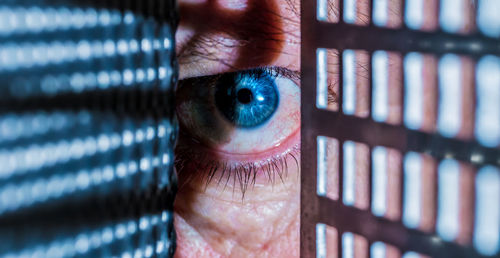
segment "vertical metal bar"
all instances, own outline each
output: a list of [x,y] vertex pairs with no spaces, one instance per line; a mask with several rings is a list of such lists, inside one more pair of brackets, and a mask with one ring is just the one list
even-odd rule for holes
[[[374,13],[374,1],[376,0],[369,0],[369,26],[372,27],[374,26],[373,11]],[[369,257],[368,255],[367,257]]]
[[337,99],[338,101],[338,112],[341,114],[343,114],[343,87],[344,82],[343,73],[343,61],[344,63],[343,56],[343,49],[338,49],[338,69],[339,69],[338,73],[339,83]]
[[[373,158],[372,154],[373,148],[372,146],[368,146],[368,172],[367,170],[368,176],[368,185],[367,189],[368,197],[368,209],[367,209],[370,213],[372,210],[372,206],[373,196],[372,192],[373,182]],[[386,197],[386,201],[387,203],[387,199]]]
[[[339,228],[337,228],[338,235],[337,238],[337,258],[343,258],[343,237],[344,231]],[[340,149],[342,149],[341,147]]]
[[338,191],[339,195],[339,202],[342,202],[344,197],[344,189],[343,185],[344,177],[344,150],[343,146],[344,144],[344,140],[342,139],[338,139],[339,144],[338,153],[339,175]]
[[[373,101],[373,95],[374,95],[372,91],[374,82],[373,75],[373,66],[372,62],[373,56],[374,51],[369,51],[368,54],[368,62],[367,60],[368,72],[369,81],[368,88],[368,93],[369,95],[367,99],[368,103],[367,102],[368,108],[368,118],[372,119],[373,109],[372,105]],[[388,89],[389,89],[388,85],[387,88]],[[389,103],[386,104],[389,105]]]
[[317,23],[317,0],[301,0],[301,82],[303,86],[301,88],[301,179],[301,212],[300,235],[300,256],[308,258],[316,258],[316,226],[318,211],[318,199],[316,195],[317,171],[317,144],[315,132],[310,128],[312,125],[311,117],[316,108],[313,103],[316,103],[316,84],[317,80],[316,76],[316,46],[314,40],[315,31],[314,28]]
[[[343,18],[344,16],[344,1],[346,0],[338,0],[339,2],[338,8],[339,24],[343,24],[345,23]],[[340,55],[342,54],[340,53],[339,53]],[[342,64],[341,62],[340,64]]]

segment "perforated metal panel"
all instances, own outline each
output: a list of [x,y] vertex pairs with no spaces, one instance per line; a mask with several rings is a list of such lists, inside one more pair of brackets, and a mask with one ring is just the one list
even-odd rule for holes
[[[499,1],[430,1],[420,0],[395,1],[373,0],[362,6],[356,1],[319,1],[301,1],[302,59],[302,90],[301,230],[301,257],[308,257],[498,257],[500,241],[500,136],[500,80]],[[366,16],[356,17],[364,7]],[[388,20],[390,14],[395,22],[390,26]]]
[[173,227],[173,202],[176,189],[176,178],[173,168],[173,149],[177,132],[173,103],[173,88],[177,79],[174,39],[177,17],[175,1],[73,1],[69,0],[25,1],[7,1],[0,2],[0,257],[171,257],[175,249],[175,233]]

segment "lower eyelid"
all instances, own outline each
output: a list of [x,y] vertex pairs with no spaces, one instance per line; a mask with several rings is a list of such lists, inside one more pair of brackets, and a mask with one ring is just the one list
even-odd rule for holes
[[[286,140],[281,145],[262,153],[257,154],[243,155],[226,154],[198,145],[189,145],[195,143],[185,143],[190,139],[180,139],[182,146],[176,149],[176,165],[179,175],[190,180],[199,180],[206,184],[212,183],[228,185],[238,184],[234,187],[243,187],[237,183],[252,185],[256,183],[261,184],[273,184],[283,176],[283,172],[288,175],[290,168],[295,167],[298,172],[300,145],[300,130],[298,130]],[[249,173],[249,178],[243,178],[237,173],[244,174]]]

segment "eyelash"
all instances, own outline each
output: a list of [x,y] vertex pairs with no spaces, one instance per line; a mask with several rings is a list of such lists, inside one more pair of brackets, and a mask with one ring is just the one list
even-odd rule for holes
[[[220,160],[212,158],[210,153],[203,151],[194,151],[190,148],[178,146],[176,150],[175,166],[180,177],[184,177],[180,188],[196,179],[201,179],[206,188],[210,183],[216,181],[217,186],[224,184],[224,191],[232,179],[233,187],[233,194],[237,185],[236,180],[239,185],[243,199],[247,189],[255,185],[255,179],[259,173],[266,175],[269,182],[274,185],[277,180],[283,181],[287,174],[290,161],[294,162],[297,168],[299,168],[299,163],[297,157],[300,152],[300,142],[294,146],[278,155],[260,161],[252,162],[240,162],[231,164],[230,160]],[[265,74],[273,78],[284,77],[294,81],[300,81],[300,76],[298,73],[282,67],[263,67],[239,72],[257,78]],[[204,82],[210,86],[215,86],[217,81],[223,74],[213,76],[207,76],[196,78],[197,81]],[[182,136],[196,143],[198,141],[181,131]],[[189,165],[197,169],[193,174],[192,169],[184,169]],[[188,174],[182,174],[183,172]]]
[[[182,173],[184,167],[186,162],[191,162],[196,161],[195,167],[197,168],[196,175],[190,174],[188,178],[178,187],[182,188],[186,184],[200,177],[204,180],[205,188],[216,179],[217,186],[224,182],[223,178],[226,178],[224,185],[224,191],[233,175],[233,194],[236,187],[234,183],[238,180],[243,199],[246,191],[249,186],[254,186],[256,177],[258,173],[265,173],[269,181],[274,185],[276,181],[276,174],[282,183],[284,177],[288,176],[288,157],[292,158],[297,168],[299,168],[299,162],[296,156],[300,151],[300,145],[297,144],[286,152],[259,162],[251,162],[239,163],[230,165],[228,161],[212,160],[207,153],[193,153],[190,149],[176,150],[175,166],[177,169],[178,173]],[[216,177],[218,171],[222,174]]]

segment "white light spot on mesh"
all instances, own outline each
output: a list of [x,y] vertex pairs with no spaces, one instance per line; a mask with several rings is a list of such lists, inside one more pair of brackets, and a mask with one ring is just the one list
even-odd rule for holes
[[110,148],[110,144],[109,137],[105,134],[103,134],[98,137],[98,147],[100,152],[106,152]]
[[352,50],[345,50],[343,53],[343,112],[346,114],[351,115],[355,113],[356,105],[356,67],[355,52]]
[[153,254],[153,250],[152,246],[148,245],[145,249],[145,254],[144,252],[145,257],[151,257]]
[[79,234],[81,235],[77,236],[76,243],[76,251],[82,254],[86,253],[89,249],[89,242],[88,238],[86,234]]
[[141,217],[139,224],[139,228],[142,230],[146,230],[149,226],[149,221],[148,217],[144,216],[145,217]]
[[104,52],[107,56],[111,56],[115,55],[115,44],[113,40],[106,40],[104,43]]
[[115,229],[115,235],[117,239],[121,239],[125,237],[126,235],[126,229],[125,225],[121,224],[118,224]]
[[317,49],[316,53],[317,57],[317,87],[316,106],[319,108],[326,108],[327,106],[328,89],[327,80],[327,49]]
[[373,69],[373,73],[372,75],[374,80],[373,91],[373,104],[372,108],[373,112],[373,118],[375,121],[382,122],[386,120],[388,115],[388,57],[386,51],[376,51],[373,55],[372,65]]
[[343,162],[343,171],[344,175],[343,186],[343,200],[344,204],[350,206],[354,205],[355,199],[355,192],[356,170],[356,158],[355,143],[351,141],[346,141],[343,146],[344,151]]
[[[354,23],[356,20],[356,4],[357,0],[344,0],[344,16],[343,18],[346,23]],[[343,0],[339,0],[341,1]]]
[[463,15],[464,11],[463,8],[464,4],[463,4],[462,0],[442,0],[441,2],[439,18],[440,24],[444,31],[451,32],[457,32],[462,28],[463,24]]
[[478,99],[476,108],[475,135],[480,143],[488,147],[497,147],[500,143],[500,64],[500,58],[493,56],[484,56],[478,63],[476,72],[477,88],[477,93]]
[[132,71],[129,69],[125,69],[123,72],[123,83],[126,85],[131,85],[133,82],[133,76],[134,76]]
[[109,227],[107,227],[103,229],[101,239],[102,237],[102,241],[104,244],[108,244],[112,242],[114,237],[114,235],[113,230]]
[[170,159],[170,158],[169,154],[165,153],[164,155],[163,153],[162,159],[162,163],[165,165],[169,163]]
[[139,49],[139,45],[136,39],[132,39],[133,40],[130,40],[129,44],[131,54],[132,53],[136,53]]
[[108,182],[112,181],[114,178],[114,172],[113,167],[109,166],[104,167],[102,173],[103,171],[103,179]]
[[135,20],[134,14],[130,11],[126,11],[124,15],[123,20],[125,24],[132,24]]
[[419,129],[421,125],[423,117],[423,83],[422,79],[423,75],[423,62],[422,55],[418,53],[409,53],[405,58],[404,63],[405,93],[404,121],[406,126],[411,129]]
[[111,21],[111,17],[109,11],[108,11],[104,9],[99,11],[99,21],[102,27],[103,26],[107,26],[109,25]]
[[387,196],[386,198],[387,180],[387,153],[386,148],[378,146],[373,149],[372,158],[373,166],[373,175],[372,202],[372,213],[378,216],[383,216],[386,211],[386,204]]
[[143,133],[142,129],[137,129],[136,133],[135,134],[136,142],[140,142],[144,141],[144,131]]
[[163,252],[164,250],[164,244],[163,242],[159,242],[158,240],[156,247],[156,253],[159,254]]
[[371,249],[370,247],[371,258],[385,258],[386,256],[386,247],[384,243],[380,242],[376,242],[372,244]]
[[319,258],[325,258],[327,257],[326,238],[326,225],[324,224],[319,223],[317,224],[316,225],[316,257]]
[[140,163],[140,167],[141,171],[148,171],[150,167],[150,159],[147,157],[145,157],[141,159]]
[[491,256],[499,252],[500,236],[500,171],[498,168],[491,166],[487,166],[480,169],[477,175],[475,187],[476,191],[476,206],[474,234],[473,243],[478,252],[484,255]]
[[443,135],[447,137],[454,137],[458,132],[461,125],[461,90],[461,64],[458,56],[451,54],[447,54],[440,60],[438,69],[439,73],[439,87],[440,91],[439,95],[440,99],[439,104],[438,121],[438,131]]
[[347,232],[342,235],[342,258],[354,258],[354,236],[351,232]]
[[82,171],[78,173],[77,178],[77,184],[81,190],[83,190],[87,189],[90,183],[90,181],[89,174],[87,170],[82,170]]
[[403,216],[403,221],[406,226],[410,228],[416,228],[420,225],[421,203],[421,180],[422,162],[421,158],[419,154],[412,152],[406,154],[404,161],[404,189]]
[[500,9],[500,1],[496,0],[479,0],[477,22],[478,26],[481,32],[488,36],[493,37],[500,37],[500,15],[499,17]]
[[408,0],[406,1],[405,14],[405,22],[409,28],[414,29],[419,29],[422,25],[424,20],[423,9],[423,0]]
[[145,73],[143,69],[139,68],[137,69],[136,70],[136,82],[143,82],[145,78]]
[[124,131],[123,134],[122,138],[123,144],[124,146],[128,146],[132,144],[134,139],[133,138],[134,136],[132,132],[128,130]]
[[403,258],[421,258],[421,257],[418,253],[414,252],[409,252],[405,253],[402,257]]
[[450,159],[446,159],[440,163],[438,170],[438,210],[436,230],[439,236],[446,241],[451,241],[455,239],[459,230],[459,216],[458,218],[459,210],[459,165],[457,161]]
[[328,0],[317,0],[317,20],[322,21],[327,21],[328,15]]
[[374,0],[373,11],[373,21],[375,25],[380,26],[385,26],[387,22],[388,4],[388,0]]
[[327,187],[326,179],[327,175],[326,174],[327,166],[326,145],[327,139],[323,136],[318,136],[317,139],[317,194],[321,196],[322,196],[326,195]]
[[146,38],[145,38],[141,40],[141,48],[143,52],[148,52],[152,50],[152,45],[150,40]]

